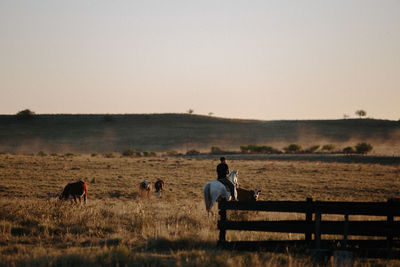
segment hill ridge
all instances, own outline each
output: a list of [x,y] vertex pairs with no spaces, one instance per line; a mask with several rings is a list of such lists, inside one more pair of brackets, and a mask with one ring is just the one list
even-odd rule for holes
[[224,148],[238,150],[240,145],[252,144],[263,144],[274,145],[279,148],[290,143],[299,143],[303,145],[316,144],[320,142],[327,142],[345,144],[350,142],[369,141],[375,144],[383,144],[398,149],[400,137],[400,122],[396,121],[371,119],[306,120],[252,120],[234,119],[192,114],[168,113],[157,114],[45,114],[35,115],[34,119],[24,120],[15,115],[0,115],[0,151],[15,152],[37,152],[41,150],[52,152],[79,152],[83,153],[121,151],[130,148],[142,150],[161,151],[176,150],[185,151],[189,149],[208,150],[213,144]]

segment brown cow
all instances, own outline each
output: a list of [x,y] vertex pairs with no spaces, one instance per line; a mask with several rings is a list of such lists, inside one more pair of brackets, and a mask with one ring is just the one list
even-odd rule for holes
[[161,192],[164,190],[165,184],[164,180],[160,179],[158,179],[155,183],[154,185],[156,192],[157,193],[160,198],[161,196]]
[[139,184],[139,193],[141,197],[144,197],[149,198],[149,195],[152,187],[150,182],[146,181],[144,181]]
[[71,183],[67,184],[64,189],[59,198],[59,199],[63,199],[65,200],[69,198],[69,196],[72,196],[75,202],[76,204],[77,202],[76,198],[78,197],[79,199],[80,204],[82,195],[84,198],[84,202],[86,205],[87,199],[87,184],[83,181],[77,181],[79,182]]
[[241,188],[237,188],[237,192],[238,200],[241,201],[258,201],[259,193],[262,191],[257,189],[253,190],[248,190]]

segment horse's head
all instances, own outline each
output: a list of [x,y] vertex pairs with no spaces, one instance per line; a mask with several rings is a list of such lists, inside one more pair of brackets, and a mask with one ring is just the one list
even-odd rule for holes
[[70,186],[71,185],[67,184],[59,196],[60,201],[61,200],[64,199],[68,199],[69,195],[69,192]]
[[230,173],[229,178],[233,184],[237,187],[238,185],[238,174],[239,170],[232,170]]

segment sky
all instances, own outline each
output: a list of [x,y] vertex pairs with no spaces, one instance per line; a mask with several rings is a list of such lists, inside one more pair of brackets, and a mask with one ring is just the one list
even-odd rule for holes
[[130,113],[185,113],[191,108],[195,114],[210,115],[220,117],[267,120],[328,119],[341,119],[345,115],[356,118],[355,111],[363,109],[370,118],[400,120],[400,0],[304,0],[300,1],[284,0],[203,0],[199,1],[183,0],[104,1],[88,0],[0,0],[0,114],[13,114],[27,108],[39,114],[78,113]]

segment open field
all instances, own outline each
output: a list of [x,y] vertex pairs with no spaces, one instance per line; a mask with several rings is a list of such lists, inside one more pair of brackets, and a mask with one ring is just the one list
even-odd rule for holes
[[[189,159],[160,157],[146,158],[127,158],[116,154],[109,159],[103,156],[77,155],[68,156],[62,155],[49,156],[0,154],[0,265],[62,266],[79,264],[89,266],[107,265],[188,266],[209,266],[288,265],[300,266],[313,264],[306,255],[293,255],[289,253],[245,252],[219,250],[215,247],[218,236],[217,217],[206,217],[201,189],[207,181],[214,179],[217,159]],[[233,160],[228,162],[231,168],[240,170],[239,182],[242,187],[262,189],[261,200],[303,200],[308,196],[317,200],[384,201],[391,197],[400,197],[400,165],[355,164],[320,162],[253,160]],[[61,204],[55,199],[66,183],[82,179],[88,182],[89,197],[87,206],[76,206],[66,202]],[[149,200],[138,198],[138,183],[146,179],[154,183],[158,177],[166,180],[166,189],[161,199],[154,192]],[[227,240],[258,240],[303,238],[287,234],[228,232]],[[398,265],[400,260],[356,259],[357,264],[373,265],[377,264]],[[274,218],[304,216],[299,214],[288,215],[259,213],[260,217]],[[244,214],[232,214],[231,216],[247,216]]]
[[341,150],[347,146],[353,146],[360,142],[370,142],[373,146],[372,154],[387,155],[400,155],[400,121],[365,119],[268,121],[228,119],[185,114],[126,114],[100,115],[36,115],[32,120],[25,120],[13,115],[0,115],[0,152],[12,152],[35,153],[41,150],[47,153],[66,153],[121,152],[127,149],[134,149],[146,151],[164,152],[170,150],[176,150],[183,152],[194,149],[204,152],[210,152],[211,146],[218,146],[226,150],[239,151],[241,145],[255,144],[271,146],[280,150],[291,143],[296,143],[305,148],[316,145],[335,144],[337,149]]

